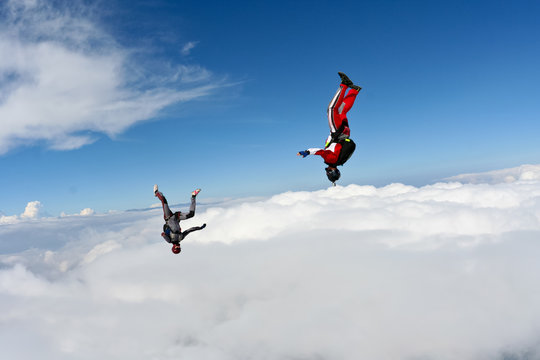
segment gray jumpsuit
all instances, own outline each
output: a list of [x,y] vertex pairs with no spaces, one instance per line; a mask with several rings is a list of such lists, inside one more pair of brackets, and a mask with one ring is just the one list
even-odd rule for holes
[[[180,224],[180,220],[185,220],[195,216],[196,200],[195,196],[191,196],[191,203],[189,213],[183,213],[179,211],[173,213],[169,207],[166,199],[161,192],[157,192],[156,196],[161,200],[163,209],[165,222],[164,229],[162,236],[168,243],[178,244],[191,232],[203,229],[205,226],[200,226],[192,227],[184,231],[181,230]],[[170,228],[170,232],[166,230]]]

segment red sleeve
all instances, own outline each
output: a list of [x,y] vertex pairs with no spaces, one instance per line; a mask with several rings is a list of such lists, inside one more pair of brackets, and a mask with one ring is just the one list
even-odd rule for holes
[[332,164],[337,162],[340,150],[341,150],[341,145],[337,144],[334,149],[333,151],[329,150],[319,150],[314,154],[320,156],[324,159],[325,163]]

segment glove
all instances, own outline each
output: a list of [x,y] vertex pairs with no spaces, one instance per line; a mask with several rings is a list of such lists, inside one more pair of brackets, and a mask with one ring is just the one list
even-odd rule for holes
[[306,151],[300,151],[298,154],[305,158],[306,156],[310,154],[308,150],[304,150]]

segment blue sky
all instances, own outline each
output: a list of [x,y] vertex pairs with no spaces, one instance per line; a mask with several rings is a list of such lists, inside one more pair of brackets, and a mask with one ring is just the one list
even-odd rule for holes
[[321,159],[313,157],[302,159],[294,155],[297,151],[322,145],[327,136],[326,107],[338,84],[337,70],[345,72],[363,88],[349,116],[353,138],[358,146],[355,154],[343,169],[341,183],[381,185],[397,181],[417,186],[461,173],[483,171],[539,162],[538,136],[539,124],[540,3],[532,1],[440,1],[316,2],[260,2],[92,1],[63,3],[10,1],[2,4],[0,37],[0,210],[4,215],[21,214],[28,202],[38,200],[48,214],[75,213],[89,207],[99,212],[145,207],[153,203],[152,185],[157,182],[172,202],[184,202],[193,188],[202,186],[205,199],[267,195],[288,190],[312,190],[328,187]]

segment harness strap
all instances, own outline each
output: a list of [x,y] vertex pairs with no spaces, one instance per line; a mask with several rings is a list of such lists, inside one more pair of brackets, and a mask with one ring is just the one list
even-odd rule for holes
[[332,143],[340,143],[344,140],[349,138],[349,136],[345,134],[343,134],[343,132],[348,125],[348,120],[344,119],[341,124],[339,128],[334,132],[330,132],[330,138],[327,142],[324,148],[328,148]]

